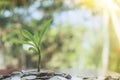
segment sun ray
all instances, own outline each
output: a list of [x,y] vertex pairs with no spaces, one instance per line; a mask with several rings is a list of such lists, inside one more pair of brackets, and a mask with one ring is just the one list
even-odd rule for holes
[[[100,12],[98,13],[102,13],[103,19],[104,36],[103,53],[102,51],[102,67],[104,71],[107,69],[109,58],[109,42],[110,44],[109,39],[109,29],[110,27],[108,26],[111,26],[113,27],[118,40],[119,40],[119,45],[120,43],[120,22],[119,24],[120,19],[118,14],[116,13],[119,12],[120,12],[120,8],[119,3],[120,5],[120,0],[81,0],[81,4],[80,5],[84,6],[90,9],[92,10],[90,11],[94,11],[96,10]],[[110,23],[110,21],[112,21],[112,25]]]

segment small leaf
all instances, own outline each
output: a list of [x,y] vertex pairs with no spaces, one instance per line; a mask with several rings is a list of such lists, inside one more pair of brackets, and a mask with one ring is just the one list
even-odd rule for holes
[[22,42],[15,38],[13,39],[11,39],[10,42],[14,43],[21,44]]
[[40,39],[39,43],[40,43],[43,36],[45,32],[49,26],[51,22],[51,20],[48,20],[42,27],[40,34]]
[[25,44],[29,41],[22,41],[16,40],[16,43],[23,44]]
[[33,40],[32,34],[26,30],[24,29],[22,30],[21,31],[21,32],[25,38],[30,39],[28,40]]
[[34,35],[34,41],[37,46],[39,46],[39,36],[37,31]]
[[39,43],[39,39],[38,32],[36,32],[35,34],[34,32],[33,41],[33,43],[36,44],[34,45],[38,47]]
[[36,48],[32,47],[31,48],[30,46],[29,51],[36,51]]
[[21,44],[27,44],[32,46],[35,47],[35,44],[29,41],[17,41]]

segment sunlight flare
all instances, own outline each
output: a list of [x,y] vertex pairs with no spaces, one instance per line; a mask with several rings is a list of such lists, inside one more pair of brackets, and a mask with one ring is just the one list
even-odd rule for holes
[[120,7],[114,2],[116,1],[110,0],[102,0],[107,2],[106,3],[107,6],[106,6],[109,12],[108,12],[110,15],[111,21],[112,19],[113,27],[114,29],[116,34],[120,44],[120,25],[119,21],[120,21],[118,17],[116,12],[119,11],[120,11]]
[[114,28],[116,34],[119,41],[120,44],[120,25],[119,21],[120,21],[117,16],[115,12],[111,10],[110,12],[112,20],[112,21]]
[[[92,12],[97,11],[98,11],[99,14],[102,14],[103,20],[103,26],[104,36],[103,34],[104,40],[103,48],[102,57],[102,67],[104,71],[102,72],[104,72],[108,69],[109,53],[110,53],[109,46],[110,42],[109,41],[109,28],[110,28],[109,26],[112,26],[114,30],[118,40],[119,40],[119,44],[120,42],[120,23],[119,14],[116,12],[120,12],[120,5],[119,7],[120,1],[114,0],[81,0],[81,4],[79,5],[83,6],[82,5],[86,7],[92,11]],[[111,21],[112,25],[110,23],[111,20],[112,22]],[[101,74],[104,75],[104,74],[105,73]]]
[[[103,29],[104,37],[103,35],[104,39],[103,49],[102,56],[102,71],[103,69],[102,73],[99,73],[99,76],[105,76],[105,72],[106,72],[108,67],[109,53],[109,27],[108,29],[109,23],[109,15],[106,10],[103,14]],[[99,80],[100,80],[100,79],[99,78]]]

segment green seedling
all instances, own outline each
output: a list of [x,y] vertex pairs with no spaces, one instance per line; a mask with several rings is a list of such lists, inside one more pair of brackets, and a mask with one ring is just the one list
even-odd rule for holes
[[21,31],[22,35],[28,40],[22,42],[23,44],[27,44],[31,46],[29,49],[30,50],[34,50],[38,55],[38,60],[37,71],[40,72],[40,69],[41,65],[40,67],[41,63],[41,51],[40,47],[42,39],[44,34],[51,22],[51,20],[49,20],[44,24],[42,25],[44,26],[41,26],[40,32],[36,32],[33,34],[28,31],[29,30],[22,29]]

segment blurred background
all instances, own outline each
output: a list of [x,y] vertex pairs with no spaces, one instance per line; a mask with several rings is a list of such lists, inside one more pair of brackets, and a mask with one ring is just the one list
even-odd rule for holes
[[67,69],[72,68],[77,69],[81,69],[85,68],[90,69],[102,68],[117,72],[120,72],[120,43],[119,45],[120,39],[120,25],[119,21],[120,17],[120,1],[118,0],[64,0],[0,0],[0,69],[11,69],[16,68],[23,69],[36,68],[37,62],[37,57],[38,55],[34,52],[28,51],[28,46],[20,44],[16,42],[23,38],[20,32],[20,29],[26,29],[32,32],[36,32],[41,26],[44,23],[49,19],[52,19],[52,23],[48,26],[50,26],[44,36],[43,41],[41,45],[42,54],[42,65],[41,63],[42,68],[47,69]]

